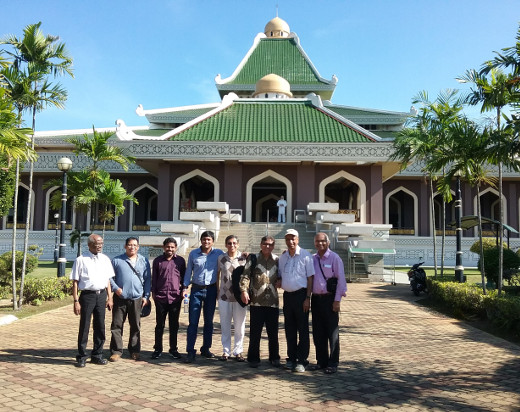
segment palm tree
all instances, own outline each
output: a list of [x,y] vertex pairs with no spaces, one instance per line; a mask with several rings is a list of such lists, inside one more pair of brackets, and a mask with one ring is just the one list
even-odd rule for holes
[[[56,77],[57,75],[68,74],[73,77],[72,68],[72,59],[68,54],[63,43],[58,43],[59,37],[50,35],[45,36],[40,28],[42,22],[26,26],[22,40],[14,36],[9,36],[2,40],[0,44],[7,44],[12,46],[13,51],[5,51],[14,59],[13,64],[14,69],[23,74],[23,78],[30,80],[30,91],[27,95],[31,98],[26,108],[32,109],[32,129],[35,130],[35,115],[49,104],[59,108],[63,108],[63,104],[67,97],[66,91],[58,84],[54,86],[47,81],[49,75]],[[21,280],[21,292],[22,296],[26,265],[30,220],[30,210],[34,162],[30,161],[29,192],[24,242],[24,250]],[[31,140],[31,149],[34,149],[34,133]]]
[[480,187],[485,184],[493,186],[496,180],[485,165],[488,157],[489,135],[488,130],[481,131],[481,127],[475,123],[465,118],[461,118],[451,124],[447,130],[446,139],[433,154],[430,166],[433,170],[441,168],[445,169],[445,174],[439,184],[439,189],[449,202],[452,198],[451,185],[454,179],[462,179],[477,188],[477,204],[478,230],[481,248],[480,252],[481,262],[482,288],[486,294],[482,232]]
[[475,70],[468,70],[465,75],[458,79],[461,83],[472,83],[471,89],[467,96],[468,103],[472,105],[481,105],[481,113],[491,111],[495,111],[496,117],[494,121],[496,125],[492,134],[493,138],[489,150],[489,156],[488,160],[498,166],[499,206],[499,259],[498,290],[499,296],[502,290],[503,268],[503,233],[504,229],[503,198],[503,168],[505,163],[508,166],[514,166],[516,161],[510,152],[504,151],[505,147],[508,151],[510,148],[505,139],[506,135],[502,129],[501,121],[503,109],[514,100],[513,95],[512,81],[513,75],[508,75],[497,69],[492,68],[488,71],[489,75]]
[[[27,128],[19,128],[19,118],[14,111],[14,105],[7,93],[6,89],[0,88],[0,150],[2,160],[6,166],[1,169],[6,174],[1,183],[4,188],[5,199],[2,199],[2,216],[9,209],[9,205],[12,204],[13,195],[12,185],[16,193],[19,185],[17,180],[20,161],[35,160],[37,156],[34,150],[30,149],[27,144],[31,141],[28,135],[32,133],[32,130]],[[11,266],[13,275],[12,281],[13,301],[13,309],[16,310],[18,305],[16,290],[15,267],[16,260],[14,251],[16,247],[15,229],[12,244],[13,249]],[[16,174],[14,179],[11,179],[13,166],[13,162],[16,162]],[[15,219],[13,227],[16,228],[16,203],[15,206]]]
[[[442,167],[435,169],[430,165],[434,151],[439,149],[446,140],[450,125],[457,120],[462,109],[463,100],[458,95],[458,91],[449,89],[440,93],[434,102],[430,101],[427,92],[421,92],[412,99],[413,104],[420,104],[419,114],[408,122],[408,127],[402,130],[394,141],[394,152],[390,159],[399,159],[404,169],[410,162],[419,161],[424,163],[424,172],[429,177],[431,201],[431,219],[433,223],[434,260],[435,276],[437,276],[436,238],[433,190],[433,181],[442,171]],[[442,256],[442,269],[444,265],[444,256]],[[443,224],[443,235],[445,229]]]
[[[92,162],[91,166],[87,169],[88,175],[84,181],[85,186],[82,190],[83,194],[77,197],[78,205],[86,206],[92,210],[92,205],[97,202],[97,198],[100,193],[98,186],[104,184],[103,182],[106,177],[102,172],[104,172],[100,167],[100,162],[113,161],[119,164],[126,172],[128,169],[128,165],[135,162],[135,157],[127,156],[121,148],[108,144],[108,140],[114,135],[110,132],[98,132],[93,125],[93,134],[84,134],[82,138],[71,138],[66,140],[74,145],[73,152],[77,155],[84,155]],[[91,224],[93,224],[95,217],[92,213],[91,220]],[[78,174],[76,178],[81,178]],[[88,190],[89,185],[91,190]]]

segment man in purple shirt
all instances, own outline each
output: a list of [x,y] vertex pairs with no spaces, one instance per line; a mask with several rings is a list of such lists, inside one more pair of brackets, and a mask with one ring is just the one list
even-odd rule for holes
[[[343,262],[340,257],[329,249],[330,242],[326,233],[316,233],[314,240],[317,253],[313,255],[313,259],[315,274],[313,281],[312,305],[312,317],[313,339],[316,350],[317,365],[312,365],[307,369],[312,370],[323,369],[326,374],[336,373],[338,367],[340,346],[339,341],[339,315],[341,298],[346,295],[347,289]],[[337,278],[337,285],[335,293],[327,291],[327,279],[332,277]]]
[[172,358],[177,359],[181,358],[177,345],[177,337],[179,326],[179,318],[182,301],[183,286],[182,282],[186,271],[186,263],[183,257],[176,255],[177,247],[177,243],[174,238],[168,237],[163,242],[163,255],[154,259],[152,266],[152,281],[151,292],[154,300],[156,311],[155,344],[152,359],[158,359],[161,355],[163,351],[163,338],[166,316],[168,316],[169,322],[169,353]]

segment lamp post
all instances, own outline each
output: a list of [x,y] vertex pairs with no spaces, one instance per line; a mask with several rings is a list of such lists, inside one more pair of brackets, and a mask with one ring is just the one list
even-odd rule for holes
[[462,230],[461,226],[462,210],[461,187],[460,176],[457,174],[456,187],[455,216],[456,220],[456,253],[455,280],[461,283],[464,282],[464,267],[462,263],[462,249],[461,245],[462,241]]
[[54,259],[54,263],[57,263],[58,257],[58,245],[59,247],[58,238],[59,218],[60,217],[59,213],[55,213],[54,215],[55,223],[55,240]]
[[72,161],[68,158],[64,157],[59,159],[57,164],[59,170],[63,172],[63,177],[61,215],[60,241],[59,248],[59,257],[57,260],[58,265],[57,274],[58,277],[62,277],[65,276],[65,270],[67,261],[65,255],[65,246],[66,248],[65,239],[66,213],[67,187],[67,173],[72,167]]

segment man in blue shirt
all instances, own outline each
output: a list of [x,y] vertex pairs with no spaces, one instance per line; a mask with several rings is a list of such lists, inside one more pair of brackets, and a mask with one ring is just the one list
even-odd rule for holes
[[132,359],[138,360],[140,351],[140,326],[141,309],[147,302],[150,296],[151,274],[149,261],[143,256],[138,254],[139,244],[137,237],[128,237],[125,243],[125,253],[118,256],[111,261],[116,276],[110,279],[114,304],[112,313],[111,336],[110,346],[111,354],[109,361],[116,362],[123,354],[123,341],[122,336],[124,323],[127,317],[130,325],[130,332],[128,344],[128,350]]
[[184,280],[184,288],[191,286],[189,309],[189,324],[187,332],[187,354],[186,363],[192,363],[195,359],[196,350],[195,346],[201,310],[203,311],[204,322],[203,335],[203,343],[200,349],[201,355],[207,358],[214,358],[215,356],[210,350],[212,345],[213,325],[213,321],[216,304],[217,292],[218,258],[224,253],[222,250],[213,248],[214,240],[214,233],[210,231],[204,231],[201,236],[201,244],[200,248],[191,251],[189,255]]

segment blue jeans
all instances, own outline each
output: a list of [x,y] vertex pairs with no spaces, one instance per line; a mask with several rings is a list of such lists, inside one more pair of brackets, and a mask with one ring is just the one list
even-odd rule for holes
[[190,297],[189,310],[189,325],[187,331],[187,354],[196,354],[195,346],[200,315],[202,309],[204,322],[203,333],[203,343],[200,351],[207,351],[212,347],[213,321],[216,304],[217,292],[216,285],[209,286],[205,289],[201,288],[196,285],[192,285]]

